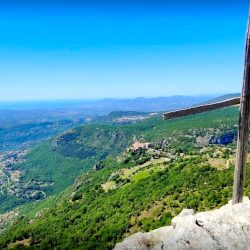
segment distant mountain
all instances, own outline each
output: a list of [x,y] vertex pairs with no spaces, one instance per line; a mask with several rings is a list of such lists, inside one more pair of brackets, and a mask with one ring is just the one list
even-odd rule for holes
[[236,97],[240,97],[240,93],[233,93],[231,94],[223,95],[212,99],[204,103],[210,104],[208,103],[213,103],[223,101],[229,99],[235,98]]
[[171,96],[169,97],[145,98],[139,97],[141,98],[129,99],[105,99],[89,103],[86,103],[79,106],[80,107],[87,110],[92,110],[96,112],[98,111],[102,113],[110,112],[119,110],[126,111],[150,112],[159,111],[167,111],[192,106],[196,104],[210,100],[212,96]]
[[67,101],[69,100],[61,101],[48,101],[26,102],[4,103],[0,103],[0,110],[17,110],[21,111],[30,110],[42,112],[43,111],[49,111],[54,110],[58,113],[63,114],[74,111],[76,112],[83,111],[88,114],[93,113],[97,114],[102,113],[107,113],[118,110],[125,111],[139,111],[146,112],[159,111],[163,111],[191,106],[197,103],[204,102],[212,98],[210,96],[172,96],[168,97],[164,97],[146,98],[141,97],[128,99],[109,99],[93,100],[89,100]]
[[101,115],[107,115],[112,112],[116,111],[123,112],[131,111],[136,112],[151,112],[168,111],[192,106],[210,100],[212,96],[172,96],[170,97],[144,98],[126,99],[117,99],[89,100],[67,101],[56,101],[26,102],[6,103],[0,102],[0,127],[10,127],[18,125],[48,122],[57,122],[62,120],[66,120],[75,123],[83,122],[87,118],[95,118]]
[[[36,105],[25,103],[30,109],[22,109],[0,110],[0,150],[6,150],[27,147],[33,144],[50,137],[68,128],[78,126],[85,123],[101,123],[103,124],[116,122],[121,123],[129,123],[146,118],[152,112],[157,112],[174,110],[206,103],[216,102],[235,97],[241,95],[237,93],[220,96],[212,99],[208,96],[180,96],[149,98],[121,99],[105,99],[97,101],[87,101],[83,102],[77,101],[72,102],[68,101],[65,102],[65,108],[58,108],[59,104],[63,106],[63,102],[52,102],[52,106],[48,103],[43,102],[45,108],[41,109],[36,108],[40,106],[38,102],[35,103]],[[25,108],[21,105],[13,104],[12,109],[15,106]]]

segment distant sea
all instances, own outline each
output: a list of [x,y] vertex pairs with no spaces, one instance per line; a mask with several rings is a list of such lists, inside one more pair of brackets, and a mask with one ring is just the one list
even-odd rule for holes
[[68,108],[77,107],[83,104],[91,103],[92,102],[97,100],[87,99],[89,100],[58,100],[30,101],[16,101],[0,102],[0,110],[18,110],[37,109],[55,109]]
[[193,105],[199,103],[205,102],[215,97],[219,97],[218,93],[217,95],[195,96],[179,96],[155,97],[147,98],[143,97],[131,98],[117,98],[95,99],[56,100],[30,101],[16,101],[0,102],[0,110],[38,110],[61,109],[90,108],[95,110],[106,109],[110,111],[117,110],[150,111],[169,110]]

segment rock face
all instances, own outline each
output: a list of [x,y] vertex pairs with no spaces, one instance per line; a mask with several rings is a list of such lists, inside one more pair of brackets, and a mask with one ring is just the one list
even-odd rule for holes
[[104,169],[104,166],[102,162],[100,162],[96,163],[93,167],[93,170],[98,171],[102,169],[103,167]]
[[202,146],[206,146],[210,144],[214,144],[225,145],[232,143],[236,138],[236,134],[234,132],[230,131],[230,132],[222,134],[218,136],[214,135],[210,135],[208,134],[202,137],[203,136],[198,136],[196,139],[196,143]]
[[194,211],[189,209],[185,209],[176,217],[172,221],[172,226],[163,227],[148,233],[137,233],[125,239],[122,243],[118,243],[115,247],[115,250],[142,250],[151,249],[155,250],[168,249],[174,250],[189,249],[200,249],[204,250],[217,249],[233,249],[237,250],[250,249],[250,202],[248,198],[244,198],[244,203],[233,205],[230,203],[216,210],[194,214]]
[[226,145],[232,143],[236,137],[236,134],[232,132],[228,132],[228,133],[223,134],[218,138],[217,138],[214,136],[211,137],[209,143],[212,144],[217,144]]

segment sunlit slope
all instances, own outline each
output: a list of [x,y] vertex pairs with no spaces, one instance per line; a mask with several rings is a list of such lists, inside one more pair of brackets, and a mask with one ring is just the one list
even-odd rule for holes
[[[38,168],[35,160],[41,152],[38,146],[28,157],[26,163],[19,166],[27,171],[27,176],[53,181],[55,186],[51,186],[47,192],[51,194],[59,192],[64,186],[55,182],[63,183],[68,180],[67,185],[75,180],[71,172],[75,171],[75,177],[82,172],[73,185],[64,191],[57,199],[46,202],[41,201],[35,205],[23,210],[28,217],[24,217],[6,231],[1,240],[2,247],[6,247],[11,243],[21,244],[24,238],[33,249],[39,246],[51,248],[52,241],[55,248],[86,249],[111,249],[117,241],[126,236],[141,230],[150,230],[170,223],[172,217],[179,213],[184,207],[193,208],[202,211],[223,205],[230,199],[232,190],[233,164],[235,141],[227,145],[221,145],[214,139],[214,143],[200,144],[196,137],[205,138],[209,135],[220,138],[229,132],[236,133],[236,129],[238,109],[234,107],[193,116],[167,121],[163,121],[161,117],[157,117],[125,126],[83,126],[67,132],[57,138],[42,145],[43,151],[42,157],[48,156],[48,163],[46,169]],[[150,149],[127,150],[135,139],[144,142],[150,142]],[[69,169],[69,161],[63,165],[63,159],[74,159],[74,165]],[[92,170],[93,164],[101,161],[101,170]],[[246,195],[250,190],[250,181],[247,177],[246,186]],[[42,210],[30,224],[31,218],[41,207]],[[58,164],[58,157],[62,158],[62,164]],[[31,164],[28,171],[28,163]]]

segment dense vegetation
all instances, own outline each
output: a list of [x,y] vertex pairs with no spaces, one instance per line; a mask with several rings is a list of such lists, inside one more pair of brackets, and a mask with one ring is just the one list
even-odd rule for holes
[[[111,249],[117,241],[128,235],[141,230],[147,231],[170,223],[172,217],[179,213],[185,207],[192,208],[201,211],[217,207],[226,203],[231,198],[233,171],[233,167],[229,160],[233,157],[235,145],[230,143],[226,149],[216,144],[204,146],[197,144],[196,137],[201,136],[212,135],[219,138],[229,132],[235,135],[238,109],[234,107],[193,116],[163,122],[160,116],[125,126],[117,125],[86,125],[69,131],[43,144],[29,153],[26,162],[15,166],[24,171],[23,182],[32,179],[54,183],[46,188],[46,192],[51,195],[59,192],[71,184],[82,171],[81,177],[77,178],[74,184],[57,196],[51,196],[46,200],[30,204],[22,209],[19,219],[11,227],[6,230],[0,239],[0,248],[5,248],[10,244],[19,248],[26,242],[33,249],[41,248],[46,249]],[[129,151],[125,150],[135,138],[140,141],[148,141],[153,146],[148,150]],[[211,159],[217,161],[227,161],[231,164],[227,168],[216,169],[217,165]],[[250,191],[250,179],[248,175],[246,183],[246,196]],[[100,162],[100,171],[92,170],[93,164]]]
[[[75,178],[81,173],[92,168],[96,162],[106,158],[109,155],[117,155],[127,147],[132,140],[132,137],[129,131],[123,131],[113,127],[104,125],[100,127],[93,125],[88,125],[90,126],[81,127],[71,130],[52,140],[47,141],[36,147],[26,156],[26,160],[22,163],[11,166],[12,170],[20,170],[22,173],[19,188],[27,186],[28,189],[40,190],[41,188],[48,195],[56,194],[63,190],[74,182]],[[0,193],[0,199],[5,205],[0,207],[0,212],[4,212],[24,203],[34,200],[35,197],[24,199],[22,197],[10,196],[5,196]],[[44,197],[39,197],[36,199],[43,198]]]
[[4,125],[4,123],[1,123],[0,130],[0,152],[3,151],[16,149],[27,148],[39,142],[47,139],[75,125],[80,124],[69,120],[61,120],[54,122],[37,122],[21,124],[16,125],[10,124]]
[[[101,188],[100,183],[104,182],[114,169],[125,167],[123,164],[119,165],[114,159],[110,158],[105,161],[105,168],[97,172],[93,172],[84,175],[78,180],[78,184],[65,192],[64,198],[58,202],[53,207],[48,210],[44,210],[42,215],[38,216],[31,224],[28,217],[23,217],[8,230],[5,233],[0,246],[6,247],[10,241],[14,242],[18,240],[30,239],[31,248],[54,249],[111,249],[117,241],[121,240],[125,235],[138,230],[150,230],[170,223],[172,217],[179,213],[184,207],[191,208],[201,211],[220,206],[226,203],[231,198],[233,170],[232,167],[227,170],[219,171],[204,163],[204,158],[197,156],[187,159],[177,160],[169,164],[165,170],[152,174],[150,177],[129,183],[122,187],[105,193]],[[246,184],[246,194],[249,195],[250,189],[250,179],[248,176]],[[72,199],[72,193],[74,193],[74,199]]]

